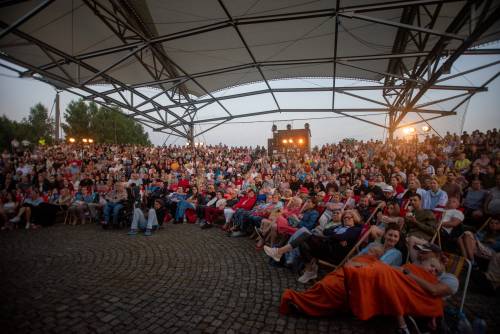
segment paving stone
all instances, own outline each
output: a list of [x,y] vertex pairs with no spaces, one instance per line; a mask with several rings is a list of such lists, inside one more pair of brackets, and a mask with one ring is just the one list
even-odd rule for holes
[[[124,230],[105,231],[94,225],[72,227],[59,225],[30,232],[18,230],[0,234],[0,271],[0,327],[4,333],[66,332],[89,333],[145,333],[328,333],[372,333],[393,332],[393,320],[384,319],[367,322],[357,321],[348,316],[317,319],[279,315],[279,299],[285,288],[304,290],[304,286],[296,281],[297,276],[288,270],[271,266],[264,254],[255,252],[252,241],[245,238],[228,238],[218,229],[202,230],[193,224],[166,225],[152,238],[129,238]],[[500,303],[495,296],[482,296],[471,291],[468,295],[465,309],[471,320],[478,316],[487,320],[489,333],[500,332],[498,311]]]

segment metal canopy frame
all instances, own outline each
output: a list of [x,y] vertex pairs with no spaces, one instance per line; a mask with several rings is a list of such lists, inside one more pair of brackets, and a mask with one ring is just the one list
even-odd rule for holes
[[[223,0],[216,1],[227,19],[161,36],[145,23],[152,18],[141,17],[132,0],[82,0],[86,5],[122,43],[118,45],[75,55],[71,55],[19,29],[25,23],[48,8],[56,0],[45,0],[9,25],[0,21],[0,39],[11,34],[40,49],[52,61],[39,67],[0,51],[0,58],[22,68],[22,70],[1,62],[0,66],[16,72],[22,77],[29,77],[49,83],[104,106],[111,104],[120,107],[125,115],[154,130],[193,141],[195,137],[234,119],[286,112],[313,113],[335,113],[386,129],[390,140],[409,113],[417,113],[422,119],[405,125],[412,125],[455,114],[456,110],[477,93],[487,91],[487,86],[500,75],[496,72],[480,86],[463,86],[442,84],[452,79],[497,65],[500,61],[494,61],[454,75],[446,75],[456,59],[463,55],[499,55],[500,49],[471,49],[484,33],[500,19],[500,6],[494,7],[492,0],[422,0],[390,1],[368,5],[342,6],[338,0],[335,8],[328,9],[236,18],[231,14]],[[330,58],[287,59],[268,61],[258,61],[239,27],[273,22],[296,21],[321,17],[332,18],[335,26],[332,41],[334,56]],[[248,63],[191,73],[172,60],[161,44],[167,42],[226,28],[232,28],[251,59]],[[387,26],[397,30],[391,53],[343,57],[337,56],[338,32],[342,20],[359,20]],[[300,88],[273,88],[262,69],[284,66],[333,64],[332,87]],[[241,93],[219,96],[205,88],[198,79],[248,69],[256,69],[267,88]],[[331,109],[285,109],[280,107],[278,94],[297,93],[333,92]],[[237,115],[231,112],[221,101],[265,94],[272,96],[276,109]],[[337,66],[346,66],[383,75],[383,82],[362,86],[342,87],[335,84]],[[131,85],[116,79],[108,72],[133,57],[150,76],[151,80]],[[450,2],[460,3],[461,9],[444,31],[437,29],[436,24],[443,5]],[[335,108],[336,94],[342,94],[359,100],[376,104],[378,108],[359,108],[345,109]],[[72,64],[93,74],[89,78],[80,81],[70,76],[62,66]],[[222,116],[199,119],[198,111],[215,102],[223,111]],[[390,9],[403,9],[399,22],[382,19],[369,14]],[[387,113],[389,124],[381,124],[358,117],[357,112]],[[91,66],[88,60],[114,54],[121,55],[116,61],[102,68]],[[385,70],[368,69],[360,65],[361,61],[387,59],[389,64]],[[452,95],[422,103],[421,99],[431,91],[447,91]],[[193,82],[206,95],[198,98],[188,92],[187,82]],[[456,101],[455,105],[449,110],[429,109],[428,107],[446,101]],[[377,91],[381,94],[377,100],[359,95],[358,91]],[[139,90],[144,87],[155,87],[159,91],[150,97]],[[212,125],[212,122],[219,122],[197,133],[193,130],[195,125]],[[96,83],[109,84],[109,89],[102,91]],[[471,10],[481,13],[472,23]],[[459,41],[459,47],[449,48],[450,41]],[[464,27],[469,27],[467,35],[460,35]],[[152,64],[145,61],[146,54],[152,58]],[[158,100],[165,97],[168,102],[162,103]],[[57,67],[62,74],[52,72]],[[7,2],[5,8],[13,4]]]

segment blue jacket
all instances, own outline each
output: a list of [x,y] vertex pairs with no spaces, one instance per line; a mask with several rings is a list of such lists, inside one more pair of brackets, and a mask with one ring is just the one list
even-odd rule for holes
[[319,215],[318,211],[314,209],[310,209],[310,210],[305,211],[301,220],[298,226],[300,229],[300,227],[304,227],[308,229],[308,230],[312,230],[316,225]]

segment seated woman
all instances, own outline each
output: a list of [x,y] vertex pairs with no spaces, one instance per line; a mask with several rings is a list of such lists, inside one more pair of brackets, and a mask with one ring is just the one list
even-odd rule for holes
[[299,228],[304,227],[311,231],[317,224],[319,213],[317,207],[318,199],[315,197],[311,197],[305,201],[299,214],[291,213],[285,220],[285,217],[279,217],[276,222],[277,226],[277,232],[280,234],[291,235],[296,232]]
[[233,215],[234,225],[239,229],[232,232],[230,237],[238,237],[243,236],[251,230],[253,231],[254,227],[258,227],[261,225],[261,221],[265,218],[268,218],[272,211],[276,209],[280,209],[283,207],[283,203],[280,199],[281,196],[277,191],[273,194],[268,194],[266,198],[266,202],[255,206],[252,210],[248,211],[242,210],[238,210],[234,216]]
[[322,231],[325,237],[314,235],[305,229],[301,229],[302,233],[300,237],[295,237],[287,248],[272,248],[264,245],[264,250],[268,256],[279,262],[283,254],[293,248],[300,247],[300,255],[305,263],[305,267],[304,274],[297,280],[304,284],[312,279],[316,279],[318,268],[316,258],[324,259],[332,263],[340,263],[352,248],[358,239],[362,229],[360,216],[353,210],[346,210],[342,217],[342,225]]
[[400,226],[396,224],[390,224],[385,227],[382,243],[376,242],[372,242],[360,251],[359,255],[368,254],[373,248],[381,246],[382,254],[380,257],[380,261],[392,266],[401,266],[403,261],[403,257],[401,251],[396,248],[398,244],[401,239],[401,235]]
[[91,213],[89,205],[96,202],[98,198],[97,199],[97,194],[92,192],[91,187],[83,187],[80,191],[75,194],[74,200],[68,210],[71,218],[71,222],[67,222],[72,225],[76,225],[79,219],[81,224],[86,224],[86,216],[87,212],[91,217]]
[[200,227],[203,229],[207,229],[213,226],[213,224],[217,217],[223,216],[224,211],[227,201],[224,197],[224,192],[220,190],[216,192],[216,196],[212,199],[206,203],[206,204],[203,208],[203,219],[201,220]]
[[272,244],[276,244],[277,232],[277,220],[282,217],[286,220],[290,216],[299,214],[303,203],[302,199],[298,197],[293,197],[288,200],[288,204],[284,208],[284,209],[279,211],[279,214],[275,215],[270,215],[270,217],[266,218],[261,221],[261,225],[257,232],[259,236],[258,246],[262,247],[267,240]]
[[174,220],[178,223],[182,223],[185,216],[186,209],[195,209],[198,204],[203,205],[204,201],[202,194],[198,190],[198,186],[193,186],[187,198],[180,200],[177,204]]
[[281,297],[280,313],[287,314],[294,310],[315,317],[331,316],[340,312],[351,311],[358,319],[365,320],[377,315],[387,315],[400,317],[406,315],[426,317],[440,317],[443,313],[443,294],[435,293],[441,284],[437,278],[443,270],[443,265],[435,258],[428,259],[419,264],[407,264],[402,268],[392,267],[378,260],[372,248],[371,254],[359,255],[344,266],[330,273],[305,292],[299,292],[287,289]]
[[[313,235],[316,237],[328,238],[322,232],[327,229],[336,227],[342,224],[342,212],[339,208],[332,211],[332,215],[331,220],[327,221],[319,219],[319,224],[311,230],[309,230],[305,227],[302,227],[295,232],[290,238],[285,246],[278,248],[278,254],[285,255],[287,265],[292,265],[296,259],[300,257],[300,250],[298,246],[303,241]],[[262,238],[258,242],[257,249],[264,247],[264,242]],[[259,229],[255,231],[260,235]]]
[[29,229],[30,227],[35,228],[38,226],[34,224],[32,226],[31,223],[32,217],[35,217],[39,206],[44,201],[40,195],[38,190],[33,189],[27,197],[23,200],[21,207],[16,216],[10,219],[9,222],[15,224],[21,222],[23,216],[26,224],[24,228]]
[[488,225],[484,230],[474,234],[468,230],[458,239],[458,243],[464,257],[468,258],[473,263],[475,263],[475,257],[477,257],[489,260],[498,252],[500,252],[500,217],[495,217],[489,221]]

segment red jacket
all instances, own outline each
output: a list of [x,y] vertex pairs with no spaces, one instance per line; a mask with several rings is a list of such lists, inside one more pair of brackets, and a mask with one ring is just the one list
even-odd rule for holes
[[256,196],[251,197],[251,198],[247,196],[243,196],[238,202],[238,203],[234,205],[233,209],[242,209],[247,210],[247,211],[252,209],[256,202]]

